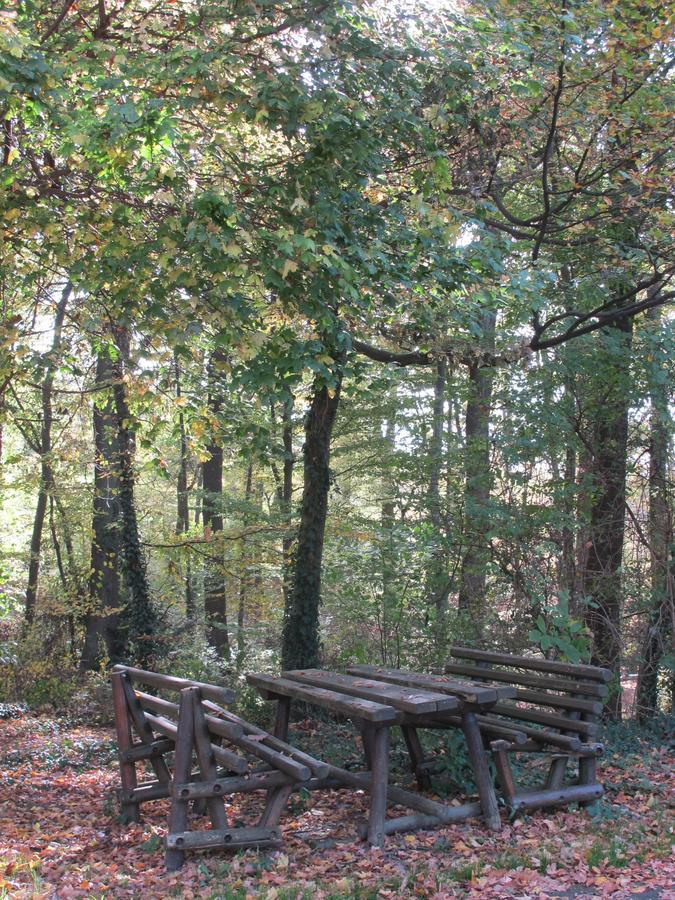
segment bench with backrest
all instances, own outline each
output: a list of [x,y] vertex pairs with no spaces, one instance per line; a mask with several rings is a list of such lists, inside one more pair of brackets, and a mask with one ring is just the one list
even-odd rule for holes
[[[183,864],[185,850],[223,847],[232,848],[280,846],[281,834],[278,823],[291,792],[298,786],[326,777],[330,771],[327,765],[228,711],[225,707],[233,702],[234,694],[226,688],[119,665],[112,672],[113,697],[121,778],[120,802],[125,821],[139,822],[139,807],[143,802],[171,797],[166,853],[167,870],[175,870]],[[267,801],[259,822],[253,827],[229,827],[224,800],[229,794],[265,790]],[[190,803],[197,814],[209,811],[212,829],[188,829]],[[139,783],[138,767],[147,762],[154,771],[154,780]],[[147,688],[178,697],[173,700],[149,692]]]
[[[597,779],[597,759],[604,747],[597,740],[603,701],[607,694],[611,672],[604,668],[455,646],[451,648],[452,661],[445,665],[446,673],[499,684],[509,684],[516,688],[516,699],[497,703],[480,722],[486,741],[491,748],[504,801],[511,810],[527,810],[576,802],[588,804],[603,796],[603,788]],[[517,787],[510,758],[513,753],[534,753],[549,756],[550,762],[544,784],[533,789]],[[577,760],[571,780],[566,780],[568,769],[573,760]],[[499,729],[499,737],[494,741],[495,729]]]

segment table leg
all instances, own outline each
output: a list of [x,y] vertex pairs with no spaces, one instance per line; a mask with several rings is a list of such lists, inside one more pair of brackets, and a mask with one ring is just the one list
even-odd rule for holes
[[373,763],[373,740],[374,730],[373,725],[365,721],[361,723],[361,734],[364,753],[364,757],[367,769],[372,771]]
[[462,726],[466,742],[469,757],[477,787],[484,819],[490,830],[497,831],[501,829],[501,822],[495,790],[491,779],[485,750],[483,744],[480,729],[474,711],[464,711],[461,716]]
[[372,757],[371,796],[368,829],[368,840],[371,846],[383,848],[385,836],[384,826],[387,802],[389,749],[389,728],[385,726],[374,730],[372,737]]
[[290,714],[291,698],[279,695],[278,698],[276,717],[273,732],[274,736],[281,740],[286,741],[288,734]]
[[419,790],[431,790],[431,779],[429,774],[424,768],[425,759],[423,749],[416,728],[410,726],[402,725],[401,728],[411,761],[411,768],[416,777]]

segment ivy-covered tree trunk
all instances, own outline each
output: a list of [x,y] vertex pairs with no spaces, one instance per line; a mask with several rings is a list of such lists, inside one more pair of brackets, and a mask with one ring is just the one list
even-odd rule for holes
[[313,667],[319,664],[320,637],[319,632],[319,616],[323,551],[330,479],[329,469],[331,436],[339,404],[341,381],[341,375],[334,390],[330,390],[325,386],[315,389],[305,425],[304,464],[304,482],[295,559],[294,581],[284,619],[282,646],[282,665],[284,669]]
[[154,637],[156,630],[156,617],[150,594],[145,556],[141,544],[135,505],[135,473],[134,469],[135,433],[129,407],[125,379],[129,355],[129,336],[125,329],[116,329],[116,341],[119,353],[113,364],[114,381],[113,385],[119,454],[119,481],[118,500],[120,519],[120,554],[122,573],[126,591],[126,602],[122,615],[121,625],[125,631],[127,648],[133,659],[145,667],[150,667],[158,649]]
[[[226,588],[223,561],[222,533],[223,529],[223,447],[220,435],[214,433],[207,448],[209,457],[202,465],[202,518],[205,531],[209,532],[214,549],[207,558],[204,582],[204,597],[207,640],[222,658],[230,658],[230,646],[228,625]],[[219,363],[224,359],[221,351],[215,353],[209,363],[208,372],[209,389],[208,404],[214,419],[218,419],[222,405],[222,387],[220,383]]]
[[[489,514],[489,503],[492,479],[491,475],[489,429],[494,373],[493,369],[474,365],[469,368],[469,396],[467,401],[465,427],[465,441],[464,540],[465,549],[461,564],[458,603],[459,611],[465,615],[478,639],[481,635],[486,611],[485,591],[490,550],[486,535],[490,528]],[[494,349],[496,316],[493,312],[486,312],[483,317],[481,345],[484,350],[490,351]]]
[[63,326],[66,309],[73,287],[69,281],[63,290],[56,308],[53,329],[53,336],[50,354],[46,358],[46,364],[41,389],[41,422],[39,440],[37,448],[40,456],[40,478],[38,496],[31,535],[28,577],[25,598],[25,623],[29,626],[33,623],[35,616],[41,558],[42,538],[49,496],[53,489],[52,444],[52,425],[53,421],[52,392],[54,377],[58,364],[58,356],[61,348]]
[[120,464],[117,420],[111,386],[114,376],[113,360],[105,348],[98,355],[95,379],[93,422],[95,452],[94,461],[94,482],[92,518],[91,571],[89,582],[89,607],[85,619],[85,637],[80,666],[82,670],[97,670],[103,652],[112,663],[121,661],[125,654],[124,638],[120,629],[120,616],[124,602],[121,589],[120,570],[120,542],[119,479]]
[[[658,712],[658,678],[664,659],[675,646],[675,552],[672,511],[668,487],[668,467],[671,424],[667,370],[664,359],[657,359],[664,354],[657,351],[650,380],[650,401],[649,529],[648,533],[651,574],[651,593],[646,632],[642,650],[636,694],[637,718],[643,723]],[[650,312],[649,318],[659,327],[661,317],[659,309]]]
[[592,663],[612,669],[614,680],[606,708],[610,718],[621,719],[621,693],[620,676],[622,637],[621,620],[622,598],[622,581],[621,568],[623,555],[626,493],[626,463],[630,393],[630,357],[632,338],[632,319],[609,328],[600,334],[597,354],[598,380],[590,386],[592,427],[592,491],[588,556],[584,576],[584,593],[592,600],[586,611],[586,622],[592,634]]

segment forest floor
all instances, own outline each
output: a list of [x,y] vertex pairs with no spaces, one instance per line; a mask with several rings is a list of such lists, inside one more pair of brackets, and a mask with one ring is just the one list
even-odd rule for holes
[[[25,714],[0,721],[0,898],[137,898],[143,900],[166,897],[285,900],[320,898],[471,898],[612,897],[675,898],[673,746],[665,734],[642,738],[632,729],[614,731],[600,772],[608,793],[595,810],[545,811],[507,822],[499,834],[489,834],[477,820],[450,827],[390,837],[384,851],[372,850],[355,838],[355,820],[365,817],[368,796],[343,790],[294,797],[282,820],[285,842],[281,851],[193,854],[180,872],[165,875],[162,855],[169,801],[159,801],[143,806],[143,824],[125,827],[120,823],[115,796],[118,777],[112,729],[83,727],[58,720]],[[349,731],[301,722],[296,728],[316,746],[342,740],[342,754],[358,751]],[[252,822],[261,801],[239,797],[230,811],[235,822]]]

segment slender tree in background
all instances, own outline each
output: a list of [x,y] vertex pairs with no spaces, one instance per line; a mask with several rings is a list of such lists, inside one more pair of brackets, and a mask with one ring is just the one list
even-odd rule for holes
[[72,285],[69,281],[63,289],[55,312],[51,350],[45,361],[44,373],[41,389],[41,416],[39,436],[36,435],[35,448],[40,458],[40,478],[37,503],[34,518],[31,538],[27,585],[25,599],[25,622],[30,626],[35,618],[41,557],[42,537],[49,497],[54,491],[54,478],[52,454],[53,397],[52,392],[55,373],[58,367],[61,349],[63,328],[67,305],[73,289]]
[[[381,600],[382,612],[381,617],[382,621],[380,645],[381,663],[395,665],[399,664],[399,652],[389,646],[389,622],[394,616],[398,598],[397,583],[395,525],[396,527],[396,506],[395,499],[396,483],[385,460],[381,482],[382,500],[381,504],[379,553],[382,572],[382,596]],[[385,415],[383,440],[388,456],[393,453],[395,446],[396,418],[396,391],[395,386],[389,398],[388,408]]]
[[[490,551],[487,533],[490,527],[490,511],[489,507],[491,483],[490,442],[490,416],[494,375],[493,369],[488,366],[469,365],[469,391],[466,408],[465,432],[464,538],[466,546],[461,565],[458,604],[459,611],[465,614],[475,632],[476,637],[480,637],[485,613],[485,592]],[[481,326],[481,340],[482,348],[488,353],[494,352],[496,315],[493,311],[486,311],[482,317]]]
[[443,461],[446,387],[447,383],[447,360],[443,358],[437,362],[433,389],[432,426],[429,447],[429,486],[428,490],[429,522],[432,529],[432,540],[434,548],[431,559],[429,577],[429,600],[435,609],[435,640],[438,650],[442,651],[445,643],[448,606],[449,584],[444,536],[440,486]]
[[271,405],[271,417],[277,441],[276,428],[281,425],[281,445],[283,449],[283,463],[281,473],[273,460],[271,467],[275,483],[275,495],[283,529],[282,546],[282,587],[283,609],[288,609],[292,584],[292,550],[295,539],[292,528],[293,518],[293,478],[295,459],[293,445],[293,420],[294,398],[292,394],[282,400],[280,423],[278,422],[275,405]]
[[[183,396],[182,392],[180,360],[178,354],[174,351],[174,368],[176,399],[180,404],[178,415],[179,455],[178,472],[176,483],[176,535],[182,535],[189,531],[190,527],[188,476],[189,455],[184,413],[182,408]],[[196,613],[196,606],[192,582],[191,558],[188,556],[185,562],[185,602],[186,616],[189,621],[193,623]]]
[[219,422],[224,396],[222,367],[225,361],[225,354],[216,350],[209,361],[207,377],[208,381],[208,406],[213,422],[211,438],[206,449],[208,457],[202,464],[202,511],[204,531],[211,546],[206,561],[204,580],[204,600],[207,639],[222,658],[229,658],[230,652],[226,584],[224,568],[222,535],[223,529],[223,460],[224,452]]
[[[653,363],[648,364],[651,407],[649,425],[649,524],[648,533],[651,586],[647,615],[647,626],[643,642],[636,694],[637,716],[643,721],[655,715],[658,709],[658,688],[660,672],[666,672],[664,662],[675,646],[675,550],[673,531],[672,485],[669,480],[670,443],[672,428],[670,412],[666,354],[659,333],[662,323],[661,311],[656,309],[649,313],[651,335],[656,335]],[[669,675],[671,694],[673,689],[673,671]]]

